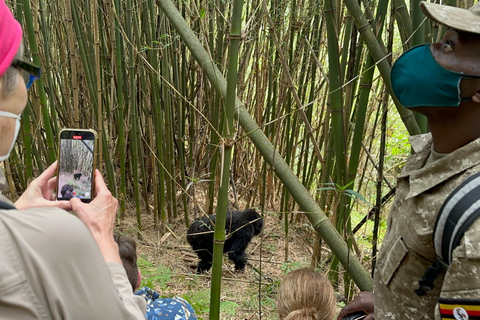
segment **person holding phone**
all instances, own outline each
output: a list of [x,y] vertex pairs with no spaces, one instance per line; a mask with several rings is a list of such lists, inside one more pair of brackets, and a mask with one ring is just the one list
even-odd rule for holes
[[[144,299],[133,294],[120,258],[117,245],[112,237],[118,202],[107,188],[99,171],[94,171],[96,198],[88,204],[75,197],[68,201],[54,201],[55,174],[58,165],[54,163],[32,182],[15,204],[0,194],[0,319],[144,319],[146,306]],[[19,131],[21,114],[27,103],[27,89],[40,74],[40,69],[23,60],[22,29],[3,0],[0,0],[0,161],[8,159]],[[0,185],[5,186],[5,178],[0,169]],[[77,217],[64,210],[73,210]]]

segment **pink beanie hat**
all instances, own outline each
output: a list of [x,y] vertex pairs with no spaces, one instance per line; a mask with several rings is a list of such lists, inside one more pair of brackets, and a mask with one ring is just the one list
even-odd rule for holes
[[0,0],[0,76],[1,78],[11,64],[20,46],[22,39],[22,29],[19,22],[15,19],[12,13],[5,3],[4,0]]

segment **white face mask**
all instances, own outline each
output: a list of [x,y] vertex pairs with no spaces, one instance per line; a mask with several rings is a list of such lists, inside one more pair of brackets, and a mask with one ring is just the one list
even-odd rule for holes
[[21,115],[17,115],[9,112],[1,111],[0,112],[0,116],[2,117],[15,118],[16,120],[15,128],[15,132],[11,146],[7,154],[2,156],[0,156],[0,161],[3,161],[8,159],[12,149],[13,149],[15,143],[21,126],[20,121]]

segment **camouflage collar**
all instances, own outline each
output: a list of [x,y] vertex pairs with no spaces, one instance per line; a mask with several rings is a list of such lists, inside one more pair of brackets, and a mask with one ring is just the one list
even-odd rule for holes
[[411,136],[409,137],[409,141],[415,153],[419,153],[423,150],[428,149],[431,147],[432,143],[432,137],[431,133],[425,133],[427,134],[422,134]]
[[416,153],[409,157],[405,166],[399,179],[409,179],[410,189],[407,196],[407,199],[418,195],[456,175],[480,163],[480,138],[477,139],[447,155],[442,158],[428,164],[426,162],[431,152],[432,139],[430,134],[412,137],[411,142]]

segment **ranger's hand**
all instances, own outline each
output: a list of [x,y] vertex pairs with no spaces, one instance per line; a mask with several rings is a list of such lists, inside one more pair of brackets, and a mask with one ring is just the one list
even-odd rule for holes
[[340,320],[347,315],[357,311],[363,311],[368,315],[363,320],[375,320],[374,307],[374,296],[372,292],[364,292],[360,293],[356,298],[351,301],[342,309],[337,318],[337,320]]

